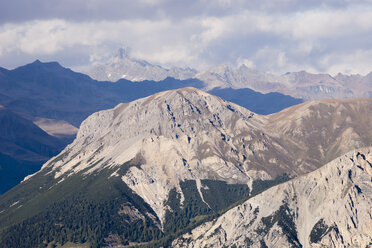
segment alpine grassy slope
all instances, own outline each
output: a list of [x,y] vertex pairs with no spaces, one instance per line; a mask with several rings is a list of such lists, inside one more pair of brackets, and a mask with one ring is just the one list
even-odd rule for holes
[[[267,188],[296,176],[303,175],[316,169],[346,152],[359,147],[372,145],[371,122],[371,99],[360,99],[340,101],[316,101],[302,104],[268,116],[261,116],[239,106],[194,88],[187,88],[163,92],[130,103],[120,104],[113,109],[98,112],[92,115],[82,123],[76,139],[57,156],[49,160],[38,173],[27,178],[0,198],[0,244],[5,247],[44,246],[69,242],[86,243],[94,247],[138,243],[149,246],[169,245],[176,238],[204,222],[213,220],[230,208],[263,191]],[[325,219],[318,224],[320,230],[330,223]],[[299,238],[295,242],[304,242]]]

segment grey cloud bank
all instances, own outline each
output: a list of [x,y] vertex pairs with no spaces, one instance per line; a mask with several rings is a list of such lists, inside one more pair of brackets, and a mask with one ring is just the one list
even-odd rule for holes
[[372,70],[372,1],[296,1],[292,0],[272,1],[242,1],[238,0],[198,1],[145,0],[135,1],[121,1],[117,0],[101,1],[66,0],[62,1],[33,1],[17,0],[15,1],[1,1],[0,6],[0,67],[13,68],[36,59],[59,61],[62,65],[79,70],[97,62],[103,62],[120,47],[125,46],[130,47],[132,55],[164,66],[188,66],[198,69],[202,69],[222,63],[237,65],[243,63],[252,68],[280,74],[289,71],[307,70],[311,72],[342,73],[352,74],[357,73],[366,74]]

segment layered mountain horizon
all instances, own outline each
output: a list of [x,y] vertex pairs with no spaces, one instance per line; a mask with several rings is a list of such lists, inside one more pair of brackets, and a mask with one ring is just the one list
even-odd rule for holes
[[[0,243],[6,247],[19,246],[25,242],[33,246],[45,245],[84,244],[94,247],[133,245],[153,247],[170,246],[246,245],[254,247],[267,246],[309,247],[315,245],[368,245],[371,238],[368,221],[371,199],[371,173],[370,151],[360,148],[372,146],[371,110],[372,99],[320,100],[306,102],[267,116],[257,114],[199,89],[188,87],[159,93],[92,114],[82,123],[75,140],[60,153],[45,163],[39,172],[26,178],[23,182],[0,197]],[[244,235],[237,224],[232,228],[223,226],[230,224],[225,221],[231,215],[240,215],[242,227],[253,231]],[[319,183],[311,205],[302,203]],[[342,218],[337,218],[338,214],[331,214],[336,205]],[[267,191],[272,186],[286,181],[294,179]],[[353,204],[349,209],[343,210],[347,204]],[[316,209],[311,211],[307,209],[312,206]],[[343,155],[354,150],[353,154]]]
[[94,79],[115,82],[123,78],[133,81],[151,80],[160,81],[168,77],[179,79],[195,78],[205,83],[205,89],[210,90],[217,87],[224,88],[235,88],[233,89],[248,88],[262,93],[277,92],[307,100],[315,99],[368,97],[372,97],[372,71],[365,75],[354,74],[348,75],[340,73],[334,76],[327,74],[319,74],[309,73],[305,71],[293,72],[288,72],[282,75],[276,75],[271,73],[263,72],[247,67],[244,63],[236,67],[225,64],[218,65],[208,69],[199,71],[194,69],[186,68],[173,67],[169,69],[139,59],[133,58],[127,50],[121,48],[116,55],[104,64],[94,64],[86,73]]

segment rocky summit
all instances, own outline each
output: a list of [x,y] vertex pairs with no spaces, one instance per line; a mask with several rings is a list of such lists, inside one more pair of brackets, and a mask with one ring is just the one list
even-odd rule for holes
[[[43,169],[51,167],[57,179],[62,180],[72,174],[88,169],[86,173],[92,173],[103,168],[113,168],[112,177],[119,176],[115,172],[120,169],[120,165],[136,157],[140,162],[140,167],[131,167],[125,175],[121,176],[122,180],[148,203],[155,211],[162,221],[166,210],[165,202],[171,189],[176,187],[178,192],[181,192],[179,182],[187,180],[196,180],[199,192],[201,187],[200,180],[205,179],[220,180],[232,183],[252,183],[252,179],[271,179],[270,174],[277,176],[260,164],[261,158],[251,156],[256,152],[271,150],[271,159],[275,159],[275,154],[279,154],[280,145],[270,138],[265,136],[261,128],[267,121],[264,117],[256,115],[248,110],[199,90],[192,88],[186,88],[180,90],[164,92],[126,104],[121,104],[113,109],[95,113],[83,122],[75,141],[64,150],[60,155],[63,159],[56,162],[52,160],[44,165]],[[279,169],[277,171],[288,171]]]

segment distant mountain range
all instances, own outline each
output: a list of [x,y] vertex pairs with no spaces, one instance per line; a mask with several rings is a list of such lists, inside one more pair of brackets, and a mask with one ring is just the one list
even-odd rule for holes
[[205,83],[205,89],[210,90],[216,87],[240,89],[241,88],[248,88],[262,93],[277,92],[306,100],[317,99],[339,98],[372,97],[372,72],[365,76],[357,75],[345,75],[340,73],[334,77],[328,74],[314,74],[303,71],[287,73],[283,75],[276,75],[255,70],[244,65],[234,68],[228,65],[220,65],[204,71],[198,71],[188,68],[184,69],[180,68],[175,68],[167,69],[157,65],[153,65],[145,61],[131,58],[125,50],[120,49],[118,55],[105,64],[97,65],[94,66],[86,73],[93,78],[115,82],[120,79],[125,78],[134,81],[151,80],[160,81],[168,77],[180,79],[195,78]]
[[244,65],[242,65],[236,69],[226,65],[221,65],[199,73],[195,77],[204,82],[211,88],[218,86],[222,87],[243,88],[249,88],[263,93],[272,92],[278,92],[307,100],[316,99],[333,99],[363,97],[372,97],[372,72],[366,76],[356,75],[348,75],[338,74],[335,78],[327,74],[312,74],[304,71],[287,73],[279,76],[267,73],[260,72],[249,68]]
[[152,81],[161,81],[169,77],[182,80],[192,78],[196,74],[196,70],[188,68],[184,68],[174,67],[167,69],[157,65],[153,65],[144,60],[136,59],[130,57],[127,50],[122,48],[118,50],[118,53],[105,65],[98,64],[93,66],[87,73],[88,75],[97,80],[102,81],[110,81],[115,82],[121,79],[126,79],[135,82],[143,81],[147,80]]
[[[83,121],[75,140],[58,155],[50,159],[39,172],[26,178],[23,182],[0,197],[0,247],[18,247],[27,242],[29,247],[60,245],[70,242],[98,247],[119,247],[125,245],[140,245],[152,247],[175,246],[246,246],[251,245],[261,247],[307,247],[311,244],[335,247],[344,246],[367,246],[371,240],[370,225],[370,206],[372,202],[372,183],[371,148],[363,149],[359,147],[372,146],[372,99],[325,100],[305,102],[268,116],[258,115],[242,107],[195,88],[188,87],[159,93],[128,103],[122,103],[112,109],[96,112]],[[290,180],[295,179],[268,190],[272,186]],[[355,149],[359,150],[343,155]]]

